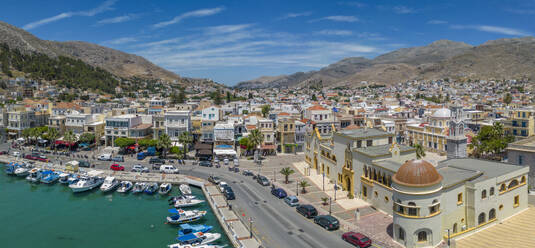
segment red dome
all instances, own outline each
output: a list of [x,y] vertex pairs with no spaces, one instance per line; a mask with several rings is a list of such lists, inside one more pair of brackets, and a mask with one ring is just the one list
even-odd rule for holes
[[412,187],[420,187],[431,186],[440,183],[442,180],[442,176],[439,174],[434,166],[428,162],[424,160],[409,160],[403,164],[392,178],[393,181],[397,184]]

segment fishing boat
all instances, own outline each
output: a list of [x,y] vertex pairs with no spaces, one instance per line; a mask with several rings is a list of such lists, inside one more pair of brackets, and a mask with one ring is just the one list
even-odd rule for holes
[[183,196],[184,195],[191,195],[192,192],[190,187],[188,186],[190,185],[185,184],[181,184],[179,187],[179,189]]
[[195,210],[169,209],[168,212],[175,215],[169,216],[166,218],[168,224],[182,224],[184,223],[196,221],[202,218],[207,212],[205,211]]
[[144,191],[147,186],[147,184],[142,182],[137,182],[133,187],[132,192],[135,193],[140,193]]
[[205,200],[201,200],[199,199],[181,196],[177,197],[174,197],[173,201],[169,204],[172,205],[174,205],[175,208],[181,208],[195,206],[197,205],[205,202]]
[[155,194],[153,193],[157,192],[159,187],[157,183],[149,183],[145,189],[144,192],[150,195]]
[[17,176],[24,177],[28,175],[29,175],[29,171],[33,168],[32,167],[27,165],[23,163],[20,166],[15,169],[14,174]]
[[165,195],[169,193],[172,189],[172,184],[168,183],[162,183],[159,188],[158,193],[161,195]]
[[214,227],[212,226],[200,224],[196,225],[184,224],[179,225],[180,229],[178,232],[178,237],[180,237],[189,234],[199,232],[207,232],[209,231]]
[[75,183],[79,181],[80,180],[80,176],[76,174],[72,174],[68,177],[67,182],[67,184],[70,185]]
[[95,188],[100,186],[104,181],[102,177],[98,177],[101,173],[102,172],[94,171],[90,171],[87,176],[81,177],[79,181],[68,186],[72,189],[74,193],[87,191]]
[[11,162],[11,163],[5,165],[5,173],[8,175],[15,175],[15,170],[20,166],[19,164],[15,162]]
[[41,169],[37,168],[33,168],[35,169],[30,170],[29,175],[25,179],[33,183],[38,183],[40,181],[41,177]]
[[46,170],[41,173],[41,177],[40,182],[47,184],[51,184],[55,182],[59,179],[59,173],[55,171],[51,170]]
[[168,245],[168,248],[223,248],[226,246],[213,245],[207,244],[209,245],[189,245],[177,243],[177,244]]
[[197,233],[192,233],[176,238],[179,242],[179,244],[196,246],[201,245],[208,244],[217,240],[221,237],[221,233],[213,233],[195,232]]
[[125,193],[132,189],[134,185],[133,184],[132,182],[128,181],[122,181],[120,184],[118,190],[117,188],[117,192],[121,193]]
[[72,176],[68,173],[63,172],[59,174],[59,177],[58,182],[61,184],[68,184],[69,180],[69,177]]
[[105,178],[103,183],[100,188],[102,192],[107,192],[111,191],[115,189],[119,186],[120,182],[114,177],[111,177],[109,176]]

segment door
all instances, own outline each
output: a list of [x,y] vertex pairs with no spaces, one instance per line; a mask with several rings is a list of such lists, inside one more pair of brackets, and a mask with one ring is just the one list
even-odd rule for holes
[[361,186],[363,187],[362,190],[362,194],[364,199],[367,199],[367,187],[365,186]]

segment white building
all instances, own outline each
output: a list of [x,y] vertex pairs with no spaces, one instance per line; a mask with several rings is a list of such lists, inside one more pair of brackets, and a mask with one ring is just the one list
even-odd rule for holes
[[179,110],[181,111],[170,111],[166,112],[164,116],[165,120],[165,132],[172,140],[177,141],[181,133],[185,132],[189,132],[191,129],[191,112],[189,111]]

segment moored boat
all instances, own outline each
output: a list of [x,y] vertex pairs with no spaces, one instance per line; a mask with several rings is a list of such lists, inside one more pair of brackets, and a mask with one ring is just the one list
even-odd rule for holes
[[33,168],[29,166],[23,163],[23,164],[15,169],[14,174],[17,176],[24,177],[28,175],[29,175],[29,171]]
[[34,169],[30,170],[29,175],[25,179],[33,183],[38,183],[40,181],[41,177],[41,169],[37,168],[32,168]]
[[41,173],[41,177],[40,182],[47,184],[51,184],[55,182],[59,179],[59,173],[55,171],[51,170],[46,170]]
[[149,183],[145,189],[144,192],[150,195],[154,194],[154,193],[159,190],[157,189],[159,188],[157,183]]
[[194,232],[196,233],[192,233],[176,238],[179,242],[179,244],[186,245],[192,245],[196,246],[201,245],[208,244],[217,240],[221,237],[221,233],[214,233]]
[[184,195],[191,195],[192,192],[190,187],[188,186],[190,185],[185,184],[181,184],[179,187],[179,189],[183,196]]
[[144,191],[147,186],[147,184],[143,182],[136,182],[133,187],[132,192],[135,193],[140,193]]
[[119,189],[118,187],[117,192],[121,193],[125,193],[132,189],[133,187],[133,183],[129,181],[122,181],[120,184]]
[[168,212],[174,214],[174,215],[166,217],[168,225],[169,224],[182,224],[184,223],[196,221],[202,218],[207,213],[206,211],[196,210],[169,209]]
[[191,233],[202,232],[207,232],[209,231],[214,227],[212,226],[200,224],[196,225],[186,224],[182,224],[178,227],[180,227],[180,229],[178,232],[178,237],[180,237]]
[[15,170],[20,166],[19,164],[15,162],[11,162],[11,163],[5,165],[5,173],[8,175],[15,175]]
[[103,183],[102,184],[100,188],[102,192],[108,192],[113,190],[117,188],[119,185],[120,184],[118,180],[113,177],[108,176],[108,177],[105,178]]
[[68,184],[69,181],[69,177],[72,176],[68,173],[62,172],[64,173],[60,173],[59,176],[58,182],[61,184]]
[[161,195],[165,195],[169,193],[172,189],[172,184],[168,183],[162,183],[159,188],[158,193]]
[[98,176],[99,174],[100,176],[101,172],[95,171],[90,171],[87,176],[81,177],[80,180],[75,183],[68,185],[72,189],[74,193],[87,191],[95,188],[100,186],[103,182],[103,178]]
[[226,246],[213,245],[207,244],[209,245],[189,245],[177,243],[177,244],[168,245],[168,248],[223,248]]
[[201,200],[199,199],[181,196],[177,197],[174,197],[173,200],[170,204],[172,204],[175,208],[179,208],[195,206],[197,205],[205,202],[205,200]]

